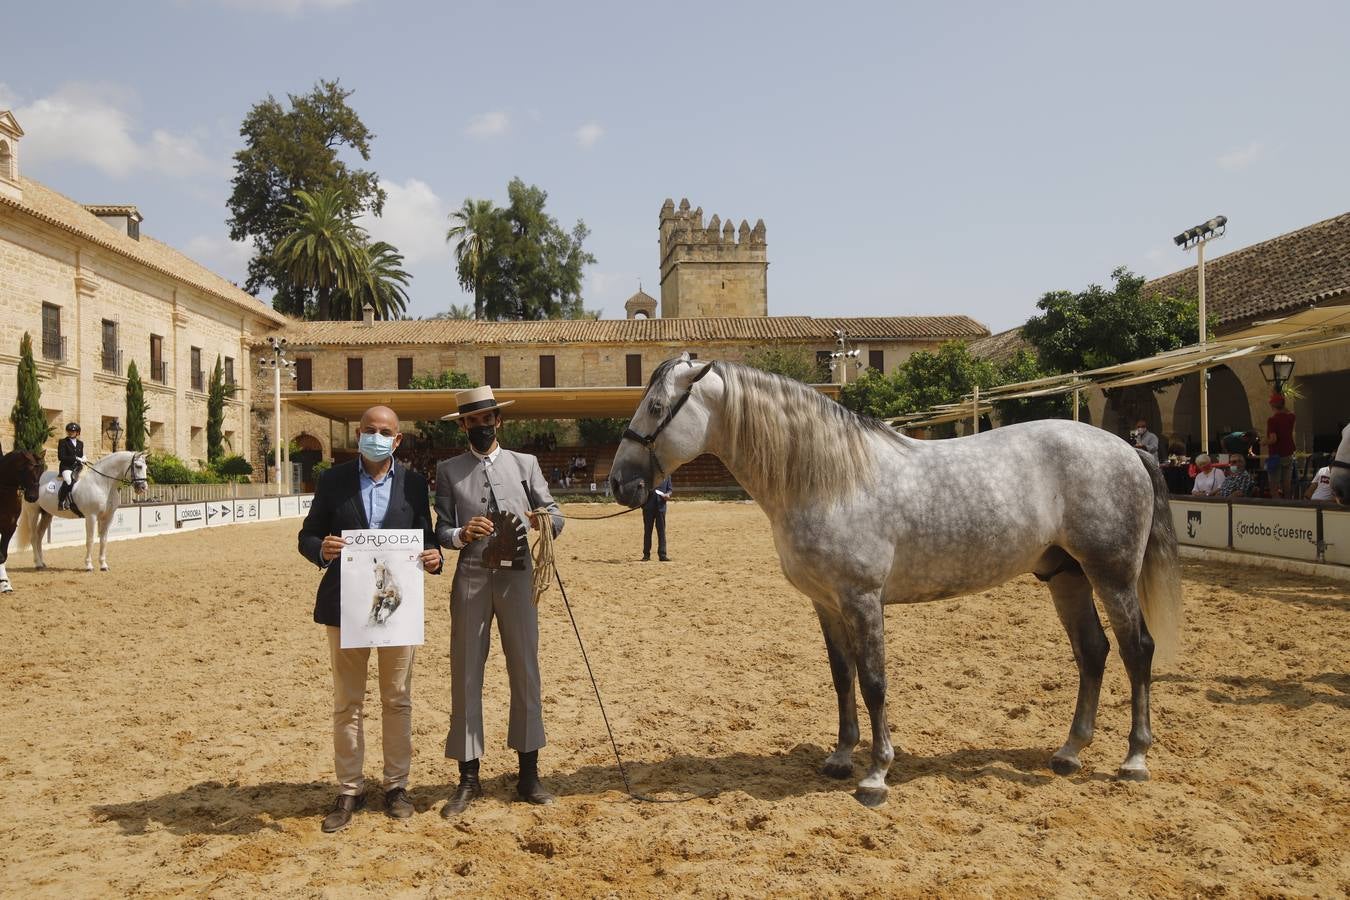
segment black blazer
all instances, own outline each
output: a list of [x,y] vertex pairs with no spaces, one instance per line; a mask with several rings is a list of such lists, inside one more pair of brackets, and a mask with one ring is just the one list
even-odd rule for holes
[[82,440],[77,440],[72,448],[69,438],[62,438],[58,444],[58,471],[69,470],[77,470],[81,467],[77,460],[84,456],[84,446]]
[[[298,548],[301,555],[324,570],[317,592],[313,618],[318,624],[340,626],[340,575],[341,557],[326,565],[319,554],[324,536],[337,535],[348,529],[366,529],[370,527],[360,492],[359,461],[353,460],[333,466],[320,477],[310,509],[298,534]],[[421,529],[424,533],[424,549],[439,549],[430,514],[428,485],[424,477],[394,462],[389,504],[382,526],[386,529]]]

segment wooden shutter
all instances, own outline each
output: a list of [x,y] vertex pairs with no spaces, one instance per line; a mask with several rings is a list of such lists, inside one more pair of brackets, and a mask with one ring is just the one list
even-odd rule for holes
[[484,356],[484,380],[485,384],[496,389],[501,388],[501,361],[500,356]]
[[879,372],[884,373],[884,351],[880,350],[869,350],[869,367],[875,369]]
[[398,389],[404,390],[410,389],[413,372],[413,358],[404,357],[397,360],[397,383]]
[[359,357],[355,358],[348,358],[347,363],[347,390],[363,390],[363,359]]
[[542,388],[551,388],[556,387],[556,361],[554,355],[541,355],[539,359],[539,386]]
[[626,354],[627,380],[627,386],[643,386],[642,371],[642,354]]
[[299,358],[295,360],[295,368],[297,377],[296,382],[296,390],[309,391],[313,389],[312,382],[312,358]]

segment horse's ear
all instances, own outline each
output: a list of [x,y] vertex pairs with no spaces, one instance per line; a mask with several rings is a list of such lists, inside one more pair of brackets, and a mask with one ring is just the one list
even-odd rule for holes
[[686,362],[686,363],[691,361],[691,357],[688,351],[683,351],[680,356],[679,359],[680,362]]
[[708,364],[688,359],[688,353],[684,353],[681,361],[689,364],[676,369],[673,380],[673,386],[675,390],[680,391],[688,390],[696,378],[704,371]]

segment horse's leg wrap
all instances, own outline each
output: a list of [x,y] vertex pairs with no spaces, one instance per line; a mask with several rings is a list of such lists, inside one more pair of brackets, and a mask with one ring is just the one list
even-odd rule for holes
[[1057,774],[1068,775],[1080,769],[1079,752],[1092,742],[1105,663],[1110,647],[1093,602],[1091,586],[1076,562],[1070,559],[1068,564],[1062,565],[1055,576],[1047,579],[1058,615],[1069,636],[1079,674],[1078,696],[1072,723],[1067,740],[1051,759],[1051,767]]
[[825,641],[833,682],[836,690],[839,716],[837,745],[822,767],[822,774],[837,778],[849,778],[853,773],[852,753],[859,740],[859,726],[855,690],[856,668],[846,629],[837,615],[816,607]]

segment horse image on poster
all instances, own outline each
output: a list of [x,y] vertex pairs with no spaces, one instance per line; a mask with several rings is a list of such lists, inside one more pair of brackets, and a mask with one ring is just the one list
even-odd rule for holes
[[838,742],[821,770],[833,777],[849,778],[860,733],[854,687],[859,686],[871,722],[871,763],[854,796],[866,806],[884,804],[893,750],[886,715],[884,605],[933,601],[986,590],[1022,573],[1032,573],[1045,583],[1071,643],[1080,674],[1077,703],[1067,739],[1049,761],[1061,776],[1080,770],[1080,752],[1091,743],[1109,644],[1092,598],[1101,600],[1131,685],[1131,728],[1119,778],[1147,780],[1146,754],[1153,741],[1149,715],[1152,662],[1171,659],[1177,647],[1182,609],[1177,550],[1165,486],[1157,461],[1102,429],[1063,420],[1028,422],[951,440],[922,441],[906,437],[883,423],[857,415],[800,383],[733,363],[694,361],[686,354],[655,369],[613,462],[610,487],[621,503],[636,508],[662,477],[705,452],[715,454],[766,513],[786,578],[812,601],[820,623],[838,701]]
[[374,590],[369,622],[373,625],[384,625],[401,604],[402,597],[394,577],[385,561],[377,557],[373,560],[374,580]]
[[55,472],[42,473],[37,501],[25,503],[19,530],[19,547],[32,545],[35,569],[46,568],[41,544],[53,517],[80,518],[82,513],[86,527],[86,549],[85,570],[93,571],[92,557],[95,528],[100,538],[99,561],[101,571],[108,571],[107,552],[108,531],[119,504],[118,486],[130,483],[138,495],[144,495],[148,486],[146,454],[139,451],[119,451],[85,465],[78,481],[71,492],[71,499],[76,509],[61,509],[58,502],[59,475]]

